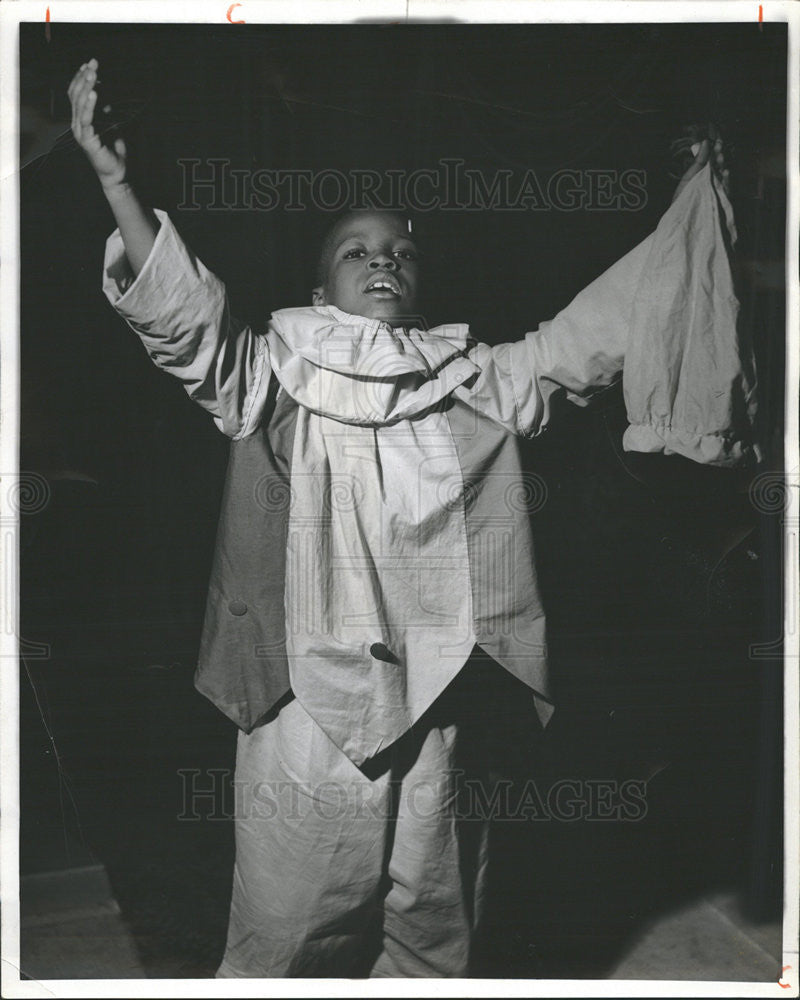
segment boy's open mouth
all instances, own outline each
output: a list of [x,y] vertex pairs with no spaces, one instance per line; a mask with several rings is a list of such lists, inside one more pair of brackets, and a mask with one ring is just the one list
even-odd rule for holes
[[378,298],[398,298],[402,297],[402,291],[399,283],[394,275],[387,273],[379,273],[372,277],[366,286],[364,292]]

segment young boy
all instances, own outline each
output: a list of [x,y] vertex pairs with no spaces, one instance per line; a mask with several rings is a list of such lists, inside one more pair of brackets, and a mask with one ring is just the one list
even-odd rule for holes
[[[481,912],[487,850],[487,816],[466,793],[479,787],[489,799],[490,736],[532,697],[543,723],[549,716],[544,619],[535,578],[524,480],[514,438],[545,430],[554,394],[565,391],[578,403],[615,380],[653,318],[642,315],[636,292],[672,254],[666,289],[690,267],[679,248],[693,241],[693,271],[728,202],[708,163],[712,144],[704,141],[660,230],[621,260],[552,321],[519,342],[490,347],[473,341],[463,324],[424,330],[414,326],[421,281],[419,254],[402,215],[352,212],[333,227],[324,243],[312,307],[278,310],[263,333],[241,326],[230,315],[223,285],[183,245],[166,214],[143,208],[126,182],[124,143],[106,148],[92,127],[97,61],[79,69],[70,87],[74,134],[96,171],[119,227],[107,246],[104,291],[159,366],[177,376],[231,440],[231,453],[196,683],[240,727],[236,772],[236,861],[227,948],[218,976],[464,976],[470,973],[470,949]],[[747,444],[717,416],[719,395],[709,383],[706,414],[683,427],[675,414],[644,415],[634,431],[658,447],[705,461],[735,461]],[[726,393],[752,398],[747,379],[725,370]],[[706,265],[718,269],[720,256],[707,252]],[[674,337],[669,350],[688,350]],[[718,143],[716,170],[724,166]]]

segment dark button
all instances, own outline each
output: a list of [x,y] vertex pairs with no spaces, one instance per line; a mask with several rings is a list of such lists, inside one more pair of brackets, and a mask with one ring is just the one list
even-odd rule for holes
[[238,616],[242,616],[246,614],[248,609],[246,603],[240,600],[234,600],[229,603],[228,608],[231,614]]
[[370,645],[370,654],[376,659],[386,662],[396,664],[399,662],[396,657],[387,647],[384,643],[377,642]]

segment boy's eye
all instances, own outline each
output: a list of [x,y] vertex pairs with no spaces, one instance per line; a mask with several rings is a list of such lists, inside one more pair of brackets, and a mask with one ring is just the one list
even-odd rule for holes
[[408,249],[396,250],[394,255],[402,259],[410,261],[416,261],[418,258],[418,253],[414,250]]
[[360,248],[352,248],[344,253],[343,256],[344,259],[356,259],[357,257],[361,256],[366,252]]

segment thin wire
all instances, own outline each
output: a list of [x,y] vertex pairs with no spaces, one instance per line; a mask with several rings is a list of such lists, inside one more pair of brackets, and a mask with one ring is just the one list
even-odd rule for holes
[[64,839],[65,854],[69,858],[69,847],[67,837],[67,823],[64,802],[64,791],[66,791],[74,813],[80,840],[83,845],[87,847],[80,819],[77,804],[70,786],[71,780],[64,766],[53,735],[41,703],[38,690],[34,681],[27,660],[24,656],[19,656],[23,664],[32,690],[45,732],[50,742],[56,764],[59,780],[59,801]]

